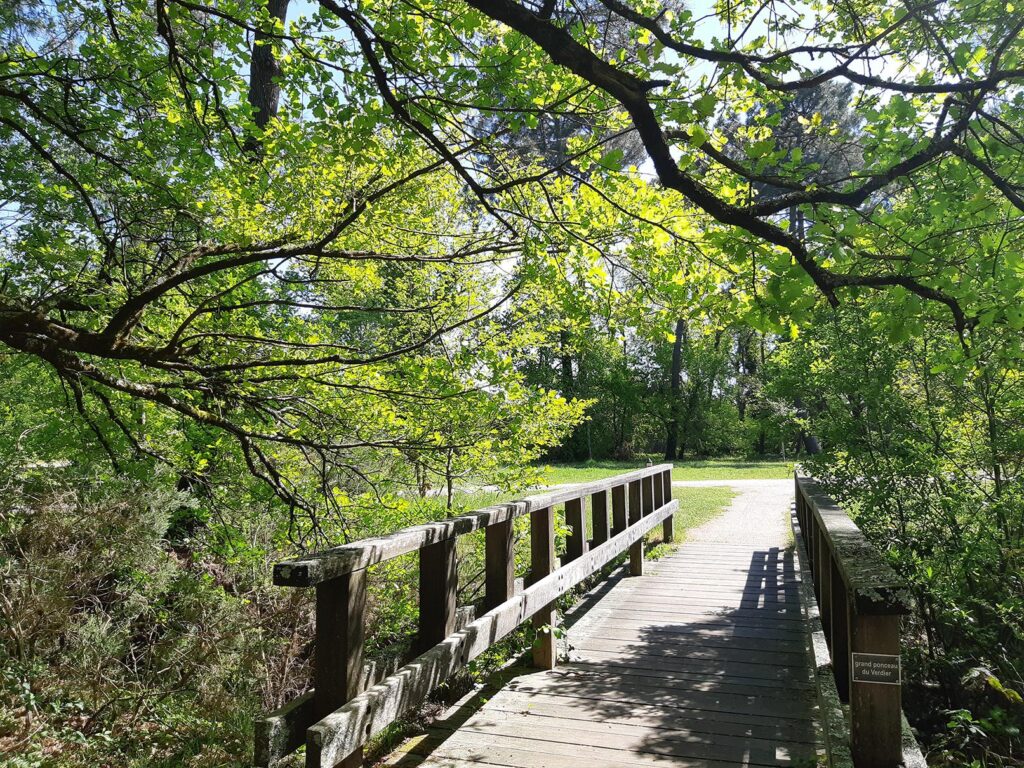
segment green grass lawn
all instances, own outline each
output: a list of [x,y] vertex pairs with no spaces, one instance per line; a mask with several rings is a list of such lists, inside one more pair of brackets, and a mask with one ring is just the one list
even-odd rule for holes
[[[774,459],[716,458],[673,462],[673,480],[720,480],[743,479],[787,479],[792,477],[794,462]],[[608,460],[574,464],[548,465],[547,480],[549,484],[581,483],[600,479],[646,466],[646,461],[621,462]]]
[[[673,517],[673,527],[675,542],[680,543],[686,540],[686,532],[705,523],[723,512],[733,499],[735,493],[731,488],[723,486],[676,489],[673,493],[673,498],[679,501],[679,510]],[[659,539],[661,535],[659,526],[653,533]]]
[[[677,489],[673,493],[673,498],[679,501],[679,510],[673,517],[675,542],[680,543],[686,540],[686,532],[708,521],[724,511],[736,493],[726,485]],[[459,495],[460,512],[467,511],[510,500],[525,495],[505,494],[490,492],[479,492]],[[648,536],[648,540],[653,543],[660,541],[662,529],[659,524]],[[592,534],[591,526],[593,521],[588,513],[585,517],[588,537]],[[654,553],[656,557],[661,553]]]

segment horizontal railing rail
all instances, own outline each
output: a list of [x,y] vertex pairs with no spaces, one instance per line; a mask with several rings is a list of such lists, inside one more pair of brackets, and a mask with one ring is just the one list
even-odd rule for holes
[[[270,767],[305,743],[307,766],[355,768],[362,765],[362,749],[367,741],[425,698],[450,676],[530,618],[539,633],[532,653],[535,666],[551,669],[556,663],[555,600],[628,550],[631,575],[643,575],[644,536],[661,523],[664,541],[672,541],[673,515],[679,504],[671,499],[671,464],[663,464],[584,484],[575,485],[480,509],[468,514],[329,549],[316,554],[275,565],[274,583],[283,586],[316,588],[313,689],[257,722],[255,763]],[[418,656],[396,670],[374,671],[363,664],[367,567],[415,551],[419,552],[419,629],[414,646]],[[485,533],[484,614],[458,628],[456,541],[460,536],[483,529]],[[513,520],[526,515],[530,518],[530,572],[526,588],[516,588]],[[557,505],[564,506],[564,520],[569,532],[563,557],[555,553],[555,514]],[[591,535],[587,534],[588,511]]]
[[830,654],[836,686],[841,702],[848,705],[851,755],[856,768],[893,768],[904,764],[903,719],[901,704],[901,617],[910,612],[906,586],[845,511],[824,492],[816,479],[795,473],[796,515],[810,568],[822,626]]

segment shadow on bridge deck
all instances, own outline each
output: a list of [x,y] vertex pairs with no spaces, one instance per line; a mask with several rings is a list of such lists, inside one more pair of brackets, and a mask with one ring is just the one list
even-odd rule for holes
[[507,766],[517,768],[610,768],[614,766],[816,766],[819,751],[811,659],[800,601],[799,577],[791,550],[694,542],[652,565],[644,577],[612,576],[577,607],[569,619],[570,660],[552,671],[515,670],[500,681],[503,685],[478,692],[454,707],[406,752],[387,763],[394,766]]

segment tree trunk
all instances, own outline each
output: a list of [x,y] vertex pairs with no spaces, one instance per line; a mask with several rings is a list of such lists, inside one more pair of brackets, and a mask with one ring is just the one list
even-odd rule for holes
[[[275,57],[272,42],[275,38],[275,34],[262,27],[255,32],[250,65],[250,81],[248,93],[248,102],[253,108],[255,124],[262,130],[277,115],[280,98],[280,84],[274,80],[282,75],[280,65]],[[271,20],[278,20],[284,23],[290,0],[266,0],[266,8]],[[252,135],[245,140],[245,150],[258,154],[261,148],[259,140]]]
[[[802,444],[804,448],[809,455],[821,454],[822,450],[818,438],[802,429],[801,429],[798,444]],[[807,415],[807,411],[800,397],[795,397],[795,403],[797,410],[798,416],[804,419]]]
[[562,385],[562,394],[567,400],[572,396],[574,388],[574,379],[572,365],[572,358],[569,347],[569,331],[563,330],[559,332],[560,350],[560,369]]
[[666,460],[675,460],[678,450],[678,439],[682,354],[682,338],[686,331],[685,320],[681,318],[676,321],[672,353],[670,375],[670,417],[667,424],[665,456]]

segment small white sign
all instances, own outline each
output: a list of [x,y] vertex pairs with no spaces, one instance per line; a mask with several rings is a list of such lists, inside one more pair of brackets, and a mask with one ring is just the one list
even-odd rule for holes
[[901,681],[901,672],[900,655],[895,655],[860,653],[854,652],[852,656],[852,678],[854,682],[900,685]]

